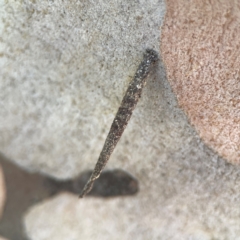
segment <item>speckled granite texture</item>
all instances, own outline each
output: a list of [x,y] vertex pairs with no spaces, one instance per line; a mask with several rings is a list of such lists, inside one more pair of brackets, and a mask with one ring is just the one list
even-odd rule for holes
[[[164,1],[102,1],[95,2],[75,1],[1,1],[0,13],[1,23],[1,67],[0,96],[0,151],[29,171],[38,171],[60,179],[70,178],[82,171],[93,167],[101,149],[112,120],[127,87],[141,59],[145,48],[149,47],[159,51],[161,30],[166,7]],[[165,70],[161,61],[150,76],[142,97],[125,132],[106,168],[122,168],[138,179],[140,190],[138,196],[108,199],[88,198],[81,200],[70,194],[62,194],[32,207],[25,216],[24,223],[30,240],[56,239],[177,239],[211,240],[240,239],[240,210],[239,206],[240,192],[240,168],[229,164],[205,145],[188,122],[187,118],[179,107],[165,75]]]
[[[114,1],[110,3],[106,1],[93,2],[77,1],[27,1],[21,2],[9,1],[1,6],[1,22],[2,27],[1,36],[1,72],[2,80],[0,84],[0,105],[0,150],[14,161],[30,170],[36,170],[60,178],[67,178],[77,174],[82,170],[90,167],[96,160],[110,126],[127,86],[136,70],[145,48],[153,48],[159,51],[160,26],[163,20],[164,6],[161,1],[142,2],[134,1]],[[132,131],[139,131],[141,126],[133,127],[134,123],[129,128],[131,136],[125,137],[124,143],[127,139],[131,141],[139,137]],[[149,95],[148,105],[153,109],[151,95]],[[123,158],[132,158],[131,153],[126,153]],[[125,147],[122,145],[118,157]],[[140,135],[146,135],[141,130]]]
[[217,152],[231,163],[240,164],[240,74],[239,70],[240,60],[240,52],[239,43],[240,33],[239,29],[240,17],[240,8],[239,1],[212,1],[208,2],[195,0],[188,2],[184,0],[177,1],[171,0],[167,0],[168,9],[163,28],[161,41],[162,45],[161,51],[167,71],[169,80],[178,99],[180,104],[189,116],[191,122],[196,128],[203,140]]

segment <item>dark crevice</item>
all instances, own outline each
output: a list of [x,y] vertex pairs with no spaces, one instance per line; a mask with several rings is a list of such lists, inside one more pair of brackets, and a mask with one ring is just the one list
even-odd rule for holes
[[[7,193],[7,200],[4,209],[3,215],[0,221],[0,236],[6,237],[10,240],[26,240],[28,239],[24,231],[23,224],[23,218],[28,208],[35,204],[51,197],[61,192],[66,191],[76,194],[77,197],[93,171],[86,171],[82,173],[76,178],[71,180],[65,181],[56,180],[37,173],[30,173],[22,169],[5,158],[0,153],[0,163],[3,169]],[[89,196],[100,197],[106,198],[107,197],[118,197],[122,196],[133,195],[137,193],[139,189],[137,180],[128,173],[119,169],[103,171],[101,176],[97,179]]]

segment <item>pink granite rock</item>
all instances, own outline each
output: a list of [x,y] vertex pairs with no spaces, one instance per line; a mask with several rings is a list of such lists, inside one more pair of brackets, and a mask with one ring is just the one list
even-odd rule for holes
[[216,1],[208,1],[194,0],[188,1],[182,0],[178,1],[172,0],[167,0],[167,11],[164,24],[162,28],[161,49],[163,60],[165,63],[168,79],[176,95],[180,105],[187,114],[191,122],[195,127],[202,139],[220,155],[232,163],[236,164],[240,164],[240,72],[239,68],[240,64],[240,46],[239,42],[240,36],[239,26],[240,20],[240,9],[239,2],[234,0]]

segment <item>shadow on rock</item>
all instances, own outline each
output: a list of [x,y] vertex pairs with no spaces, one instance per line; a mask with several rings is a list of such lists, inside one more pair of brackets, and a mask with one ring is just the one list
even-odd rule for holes
[[[87,171],[82,173],[75,179],[64,181],[53,179],[37,173],[29,173],[9,161],[2,155],[0,155],[0,163],[3,169],[7,192],[7,200],[5,205],[2,219],[0,221],[0,235],[12,240],[26,240],[28,239],[24,232],[23,223],[23,218],[25,213],[28,208],[37,203],[53,196],[61,192],[65,191],[73,193],[78,196],[93,171]],[[114,169],[116,170],[103,171],[100,177],[96,181],[92,190],[87,196],[102,197],[118,197],[132,195],[136,194],[139,190],[138,181],[128,173],[119,169]]]

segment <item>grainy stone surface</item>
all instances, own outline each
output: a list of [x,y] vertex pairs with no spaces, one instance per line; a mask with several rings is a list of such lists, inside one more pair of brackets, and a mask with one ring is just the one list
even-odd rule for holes
[[[73,177],[82,171],[93,167],[97,159],[114,116],[118,108],[128,84],[140,61],[146,47],[159,50],[160,27],[164,16],[165,6],[161,1],[111,1],[86,2],[82,1],[6,1],[1,7],[1,64],[1,72],[2,78],[0,96],[0,150],[27,169],[39,171],[57,178],[66,178]],[[55,239],[140,239],[191,239],[211,240],[240,239],[240,212],[239,208],[240,190],[240,168],[227,163],[205,146],[188,122],[186,116],[179,108],[166,77],[161,61],[149,78],[141,99],[133,114],[132,118],[109,162],[107,168],[122,168],[138,179],[140,190],[135,197],[113,198],[108,200],[89,197],[81,200],[70,194],[62,194],[32,207],[25,216],[24,224],[30,240]]]
[[[1,66],[0,99],[0,151],[29,170],[36,170],[60,178],[67,178],[77,174],[81,171],[92,166],[98,156],[112,120],[117,110],[127,86],[136,70],[146,48],[152,48],[159,51],[160,26],[162,22],[165,8],[162,0],[142,1],[112,1],[110,5],[106,0],[96,2],[74,1],[10,1],[2,2],[0,11],[1,33]],[[131,139],[136,135],[132,133],[127,139]],[[140,130],[139,123],[137,128],[132,129]]]
[[240,47],[239,43],[240,33],[239,29],[240,17],[240,8],[239,1],[234,0],[226,1],[220,1],[216,0],[207,2],[199,0],[195,0],[187,1],[183,0],[177,1],[171,0],[167,0],[168,9],[164,25],[162,29],[161,47],[163,59],[166,66],[168,78],[179,101],[179,103],[189,116],[191,122],[195,127],[205,142],[228,161],[235,164],[240,164],[240,73],[239,69],[240,61]]
[[110,158],[112,153],[120,139],[127,125],[138,102],[141,97],[143,88],[145,87],[148,77],[149,73],[151,72],[158,61],[158,56],[157,52],[153,50],[147,49],[145,53],[142,61],[138,67],[133,79],[130,83],[124,96],[120,106],[113,121],[103,147],[96,164],[92,174],[90,178],[86,184],[80,195],[81,198],[85,196],[92,188],[95,180],[98,179],[102,171]]

